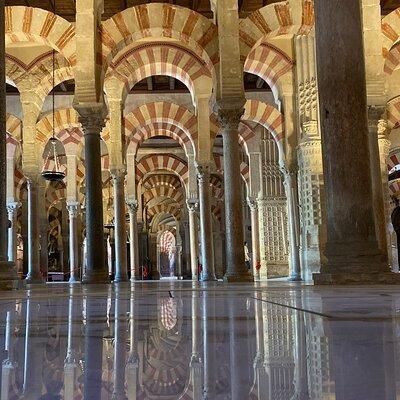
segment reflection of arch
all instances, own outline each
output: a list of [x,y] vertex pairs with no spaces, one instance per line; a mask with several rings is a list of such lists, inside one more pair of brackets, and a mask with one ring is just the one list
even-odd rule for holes
[[211,73],[205,61],[198,56],[175,43],[167,42],[153,42],[141,44],[133,49],[130,49],[116,60],[112,62],[106,77],[106,89],[107,87],[107,80],[114,77],[121,81],[121,88],[124,92],[119,94],[124,98],[135,84],[148,77],[158,75],[170,76],[180,81],[185,84],[191,93],[193,100],[200,89],[203,94],[211,95],[212,85]]
[[5,25],[6,45],[11,45],[12,43],[25,42],[32,42],[45,44],[53,48],[62,54],[69,62],[72,66],[76,64],[75,29],[73,25],[59,16],[47,11],[37,8],[18,6],[5,7]]
[[169,4],[144,4],[127,9],[115,15],[101,24],[100,31],[101,49],[100,53],[103,61],[103,66],[107,68],[112,59],[125,47],[134,41],[145,38],[161,39],[173,38],[186,45],[201,58],[207,61],[211,70],[212,64],[218,62],[218,45],[217,28],[211,21],[199,14],[183,7],[173,6]]
[[240,48],[241,59],[245,61],[250,51],[265,38],[290,34],[307,34],[312,28],[314,24],[314,8],[312,0],[298,0],[295,2],[284,1],[268,5],[252,13],[248,18],[241,20],[239,26]]
[[172,155],[164,154],[158,155],[149,155],[144,157],[140,159],[136,166],[136,177],[137,183],[148,173],[160,170],[170,171],[179,176],[186,189],[188,180],[188,169],[187,164],[180,159]]

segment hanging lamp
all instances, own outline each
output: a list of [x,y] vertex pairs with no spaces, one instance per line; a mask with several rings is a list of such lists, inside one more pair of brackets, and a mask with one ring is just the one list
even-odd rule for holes
[[[50,144],[48,152],[46,156],[41,175],[45,180],[52,181],[61,181],[65,178],[66,174],[61,169],[60,156],[57,152],[57,147],[58,141],[55,137],[55,51],[53,48],[52,57],[52,97],[52,115],[53,119],[52,128],[52,136],[49,140],[49,144]],[[54,162],[53,168],[51,168],[51,163],[52,159]],[[55,1],[54,3],[54,15],[55,13]]]

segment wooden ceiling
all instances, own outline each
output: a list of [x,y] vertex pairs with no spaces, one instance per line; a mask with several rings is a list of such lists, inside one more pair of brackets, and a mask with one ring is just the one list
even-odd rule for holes
[[[75,0],[5,0],[6,6],[11,5],[21,5],[42,8],[48,10],[53,11],[55,6],[56,13],[71,21],[75,21]],[[139,0],[104,0],[105,4],[103,19],[107,19],[126,8],[141,4],[150,3],[153,1]],[[212,18],[212,13],[210,7],[210,0],[157,0],[156,2],[164,2],[178,5],[189,8],[198,12],[209,18]],[[277,2],[280,0],[239,0],[240,13],[242,18],[246,17],[252,12],[268,4]],[[400,0],[381,0],[383,14],[387,14],[400,6]]]

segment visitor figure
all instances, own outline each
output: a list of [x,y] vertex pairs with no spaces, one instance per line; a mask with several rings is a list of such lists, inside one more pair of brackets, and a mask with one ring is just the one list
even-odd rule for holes
[[246,243],[245,241],[244,246],[245,262],[248,269],[250,270],[251,268],[251,260],[249,250],[247,245],[247,241]]
[[397,242],[398,260],[400,260],[399,256],[400,246],[400,202],[398,198],[392,195],[392,199],[395,204],[395,207],[391,215],[391,220],[393,227],[393,228],[396,233],[397,238]]

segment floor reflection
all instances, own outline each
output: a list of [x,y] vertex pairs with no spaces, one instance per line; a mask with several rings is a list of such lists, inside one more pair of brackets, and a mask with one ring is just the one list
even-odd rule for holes
[[149,285],[84,288],[79,285],[68,287],[61,286],[45,289],[34,289],[17,298],[0,300],[0,345],[2,350],[1,399],[55,400],[60,399],[215,399],[312,400],[395,399],[399,391],[398,368],[400,327],[397,320],[398,300],[395,295],[386,297],[383,303],[368,304],[373,308],[380,304],[379,315],[371,315],[357,308],[357,301],[345,313],[336,296],[315,293],[311,296],[306,290],[289,290],[274,297],[267,289],[227,290],[186,286],[182,288],[167,283],[158,287]]

